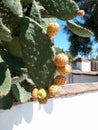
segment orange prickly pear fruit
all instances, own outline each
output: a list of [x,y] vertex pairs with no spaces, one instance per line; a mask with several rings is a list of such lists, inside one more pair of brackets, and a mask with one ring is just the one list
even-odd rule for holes
[[56,85],[52,85],[48,88],[49,96],[51,97],[55,97],[55,98],[60,96],[60,87]]
[[61,86],[67,83],[66,77],[61,75],[57,75],[59,76],[56,76],[54,80],[54,84],[59,85],[57,86]]
[[81,17],[85,15],[85,11],[83,10],[78,10],[77,15],[77,16],[81,16]]
[[32,92],[32,94],[31,94],[33,99],[36,100],[38,99],[38,93],[39,89],[35,87]]
[[38,99],[45,99],[47,97],[47,93],[45,89],[44,88],[40,88],[37,95]]
[[47,30],[47,35],[50,37],[54,36],[59,32],[60,28],[59,24],[56,22],[51,22],[48,27]]
[[63,67],[57,67],[56,70],[57,71],[62,75],[69,74],[71,73],[71,66],[68,64],[67,64]]
[[63,53],[59,53],[61,54],[56,55],[54,59],[54,62],[57,67],[63,67],[67,64],[69,60],[67,55]]

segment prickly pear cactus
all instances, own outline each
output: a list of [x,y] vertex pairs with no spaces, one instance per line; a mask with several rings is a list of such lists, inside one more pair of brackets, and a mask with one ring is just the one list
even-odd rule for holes
[[78,25],[72,21],[70,20],[67,21],[68,27],[71,31],[77,35],[81,36],[82,37],[89,37],[93,35],[94,35],[94,33],[87,29],[79,25]]
[[[66,20],[68,26],[71,31],[80,36],[88,37],[94,34],[85,28],[80,27],[74,23],[70,22],[70,20],[77,16],[77,11],[79,11],[79,8],[76,2],[72,0],[67,0],[63,1],[59,0],[58,1],[54,0],[38,0],[40,1],[34,0],[1,0],[0,3],[0,109],[10,109],[14,104],[19,103],[23,103],[34,100],[33,96],[36,95],[37,101],[41,104],[47,103],[48,97],[51,96],[57,97],[60,93],[60,87],[54,84],[54,79],[57,75],[56,71],[58,66],[53,62],[57,54],[64,53],[57,57],[57,62],[63,61],[65,64],[69,61],[63,49],[56,47],[53,43],[53,38],[49,36],[47,32],[47,28],[48,28],[50,23],[56,21],[56,17],[62,20]],[[54,34],[57,24],[52,24],[50,31],[51,34]],[[57,26],[57,27],[59,31],[59,26]],[[67,58],[67,62],[64,61]],[[36,89],[37,91],[32,92]]]
[[[47,88],[48,87],[52,84],[53,77],[54,75],[55,67],[53,62],[54,54],[52,50],[52,44],[50,39],[45,33],[43,29],[36,22],[31,19],[27,17],[24,17],[22,20],[21,27],[21,31],[20,35],[21,45],[23,49],[23,54],[26,65],[28,69],[29,74],[32,79],[36,85],[36,86],[41,87]],[[28,26],[28,30],[27,28]],[[33,52],[32,50],[33,48]]]
[[17,0],[9,0],[11,1],[5,0],[1,0],[0,3],[0,20],[1,18],[4,25],[5,25],[10,29],[11,29],[12,32],[14,32],[17,27],[18,26],[20,21],[20,17],[24,16],[23,15],[22,6],[20,2],[20,0],[15,1]]
[[12,39],[10,28],[9,30],[2,22],[1,20],[0,22],[0,40],[9,41],[13,40]]
[[57,0],[39,0],[41,3],[45,8],[46,9],[48,10],[50,14],[60,19],[65,20],[73,19],[77,14],[77,12],[79,9],[76,3],[72,0],[60,1],[62,0],[55,1]]

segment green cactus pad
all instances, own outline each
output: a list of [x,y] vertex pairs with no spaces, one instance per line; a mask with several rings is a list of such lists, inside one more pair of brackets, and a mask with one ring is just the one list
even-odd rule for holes
[[20,33],[21,44],[23,51],[23,52],[25,63],[28,69],[29,73],[29,74],[31,78],[34,82],[36,86],[41,87],[47,87],[52,83],[54,75],[55,67],[53,60],[54,56],[52,48],[53,43],[52,45],[50,38],[47,35],[43,33],[43,30],[36,22],[29,18],[26,17],[22,19],[21,28],[21,35]]
[[4,96],[8,94],[11,88],[11,77],[9,69],[8,69],[6,64],[4,62],[0,56],[0,96]]
[[0,109],[5,109],[3,110],[10,109],[12,107],[13,103],[13,99],[11,94],[9,92],[9,94],[3,97],[0,97]]
[[23,86],[19,83],[15,84],[13,84],[12,87],[12,91],[14,96],[16,100],[22,102],[20,103],[24,103],[28,101],[29,99],[30,101],[31,96],[31,92],[26,90],[24,86]]
[[1,20],[0,22],[0,40],[7,41],[11,41],[12,39],[11,32],[2,22]]
[[37,2],[34,0],[33,0],[32,5],[32,7],[30,13],[30,18],[31,18],[40,24],[42,23],[41,16],[39,10],[40,9],[39,2]]
[[18,58],[11,55],[6,51],[4,50],[0,50],[0,54],[5,63],[12,68],[16,68],[14,69],[18,68],[17,69],[21,68],[25,68],[25,64],[23,59],[22,58]]
[[20,42],[18,37],[13,37],[13,40],[9,42],[2,42],[3,46],[6,48],[10,55],[11,54],[13,56],[20,58],[24,57],[23,56],[21,48]]
[[24,7],[25,7],[31,3],[32,3],[33,0],[21,0],[21,2],[23,6]]
[[83,26],[78,25],[72,21],[70,20],[68,20],[67,23],[69,30],[73,32],[75,34],[82,37],[89,37],[94,35],[94,33],[86,28],[82,27]]
[[72,0],[64,0],[66,1],[62,0],[57,0],[59,1],[55,0],[39,0],[39,1],[46,10],[48,10],[49,13],[54,16],[60,19],[65,20],[69,20],[74,18],[75,16],[76,18],[77,12],[79,9],[77,4]]
[[22,8],[22,4],[21,6],[20,0],[1,0],[0,3],[0,18],[1,18],[3,23],[10,29],[12,30],[10,31],[14,31],[14,29],[16,29],[20,21],[20,17],[24,16],[23,15]]

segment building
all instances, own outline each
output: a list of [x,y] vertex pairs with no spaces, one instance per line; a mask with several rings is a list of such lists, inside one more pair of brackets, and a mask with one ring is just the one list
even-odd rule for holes
[[83,58],[78,58],[74,60],[73,59],[72,66],[73,71],[74,70],[87,71],[91,71],[91,61],[87,59]]

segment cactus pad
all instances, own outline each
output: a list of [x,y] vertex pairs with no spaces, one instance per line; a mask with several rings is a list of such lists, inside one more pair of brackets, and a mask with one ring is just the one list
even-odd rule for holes
[[22,4],[21,6],[20,0],[1,0],[0,3],[0,18],[1,18],[3,23],[10,29],[12,30],[10,31],[14,31],[15,27],[16,29],[20,21],[20,17],[24,16],[23,15],[22,8]]
[[13,37],[12,41],[8,42],[2,42],[3,46],[6,48],[10,55],[11,54],[13,56],[17,57],[22,58],[23,56],[21,48],[20,42],[18,37]]
[[8,94],[11,88],[11,77],[9,69],[8,69],[6,64],[4,62],[0,56],[0,96],[4,96]]
[[82,37],[89,37],[95,34],[91,31],[79,25],[78,25],[72,21],[70,20],[67,21],[67,22],[69,30],[73,32],[75,34]]
[[22,19],[21,28],[21,33],[20,37],[21,41],[21,45],[23,50],[23,52],[25,63],[28,69],[29,73],[29,74],[31,78],[34,82],[36,86],[41,87],[46,87],[46,88],[52,83],[54,75],[55,67],[53,60],[54,56],[54,54],[52,50],[52,44],[50,39],[47,35],[43,33],[43,30],[36,22],[29,18],[26,17]]
[[23,86],[19,83],[15,84],[13,84],[12,87],[12,91],[15,98],[22,103],[27,102],[29,99],[30,101],[31,96],[31,92],[26,90],[24,86]]
[[2,22],[1,20],[0,22],[0,40],[7,41],[11,41],[12,39],[10,28],[9,30]]
[[40,24],[42,23],[42,21],[41,16],[39,11],[40,9],[39,2],[37,2],[34,0],[33,0],[32,5],[32,7],[30,13],[30,18],[31,18],[36,21]]
[[16,68],[20,69],[21,68],[25,68],[25,64],[22,58],[15,57],[11,55],[6,51],[2,50],[0,50],[0,54],[5,63],[12,68]]
[[39,0],[39,1],[45,9],[47,9],[50,14],[60,19],[64,20],[68,20],[73,19],[77,14],[78,9],[79,11],[78,5],[72,0],[64,0],[66,1],[62,0],[57,0],[59,1],[55,0]]
[[11,93],[9,93],[9,94],[3,97],[0,97],[0,109],[5,109],[3,110],[10,109],[12,107],[13,103],[13,99]]

